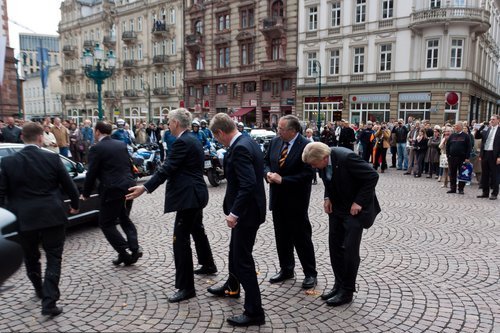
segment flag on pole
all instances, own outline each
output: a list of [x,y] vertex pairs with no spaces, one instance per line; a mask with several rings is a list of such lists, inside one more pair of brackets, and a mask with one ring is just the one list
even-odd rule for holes
[[49,63],[48,58],[49,60],[48,49],[46,48],[37,47],[37,62],[39,63],[41,74],[42,88],[45,89],[47,88],[48,75],[49,67]]

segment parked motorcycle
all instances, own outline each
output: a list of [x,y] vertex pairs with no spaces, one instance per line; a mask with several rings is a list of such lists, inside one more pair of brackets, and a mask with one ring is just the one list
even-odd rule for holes
[[204,173],[207,177],[210,184],[215,187],[219,186],[221,182],[225,177],[223,167],[223,161],[224,155],[226,151],[221,144],[210,142],[210,148],[205,149]]
[[153,175],[156,170],[161,166],[160,152],[158,144],[152,143],[146,143],[144,144],[139,144],[134,150],[131,156],[133,162],[138,171],[135,173],[139,177],[143,177]]

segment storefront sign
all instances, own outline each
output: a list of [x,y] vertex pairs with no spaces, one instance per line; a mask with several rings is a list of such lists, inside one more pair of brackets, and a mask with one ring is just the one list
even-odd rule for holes
[[249,102],[249,106],[256,107],[257,105],[257,100],[250,100]]
[[148,111],[149,109],[145,107],[142,107],[141,109],[141,113],[148,113]]
[[390,100],[390,95],[388,94],[368,94],[364,95],[351,95],[350,97],[350,101],[356,103],[377,102],[389,102]]
[[427,102],[431,101],[431,93],[427,92],[423,92],[425,93],[400,93],[399,96],[399,102]]

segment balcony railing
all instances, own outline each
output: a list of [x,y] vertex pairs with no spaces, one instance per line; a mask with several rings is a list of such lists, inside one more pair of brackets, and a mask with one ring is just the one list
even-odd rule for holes
[[87,92],[85,96],[87,98],[85,99],[97,100],[98,96],[98,93],[96,92]]
[[154,88],[153,91],[153,95],[160,96],[164,96],[168,95],[168,91],[167,88],[161,87],[159,88]]
[[96,43],[96,41],[92,40],[85,40],[83,44],[83,47],[89,49],[93,49]]
[[76,70],[74,69],[64,69],[63,71],[63,75],[67,77],[75,76],[76,74]]
[[139,97],[138,91],[134,89],[129,89],[131,90],[126,90],[124,91],[124,95],[125,97],[129,97],[130,99],[130,97],[134,98]]
[[168,31],[168,29],[165,23],[162,22],[157,20],[154,24],[152,30],[152,34],[155,36],[165,36]]
[[166,64],[168,60],[168,56],[166,55],[155,55],[153,58],[153,64],[157,65]]
[[133,68],[137,66],[137,64],[136,60],[124,60],[123,63],[123,68]]
[[65,96],[65,100],[68,101],[76,101],[78,98],[79,97],[75,94],[66,94]]
[[441,23],[447,23],[451,21],[467,23],[475,26],[474,32],[485,33],[490,27],[490,12],[482,8],[462,7],[445,7],[443,8],[439,8],[427,9],[414,12],[411,15],[411,19],[410,28],[418,28]]
[[261,32],[269,38],[278,38],[285,34],[286,34],[286,18],[282,17],[278,17],[270,18],[263,18]]
[[108,47],[112,47],[112,46],[116,45],[116,38],[113,36],[104,36],[103,40],[103,44]]
[[201,34],[197,33],[193,34],[186,36],[186,40],[185,43],[186,47],[192,50],[199,50],[203,44],[203,38]]
[[71,45],[64,45],[63,48],[63,52],[66,56],[73,55],[75,54],[76,48],[75,46]]
[[122,40],[125,41],[133,41],[137,40],[137,33],[134,31],[124,31],[122,34]]
[[104,91],[104,98],[113,98],[117,97],[117,93],[114,91]]

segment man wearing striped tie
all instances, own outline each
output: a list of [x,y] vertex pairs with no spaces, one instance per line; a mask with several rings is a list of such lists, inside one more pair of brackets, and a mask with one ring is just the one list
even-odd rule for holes
[[302,284],[303,289],[309,289],[315,287],[317,280],[317,275],[314,248],[311,237],[312,229],[308,216],[308,212],[311,190],[311,185],[314,174],[314,170],[302,161],[302,152],[309,141],[300,134],[301,125],[297,117],[288,114],[278,121],[278,136],[271,141],[270,146],[264,160],[265,166],[264,173],[265,179],[270,185],[270,208],[272,212],[278,256],[280,267],[280,271],[270,279],[270,283],[277,283],[294,277],[294,247],[297,252],[305,277]]

